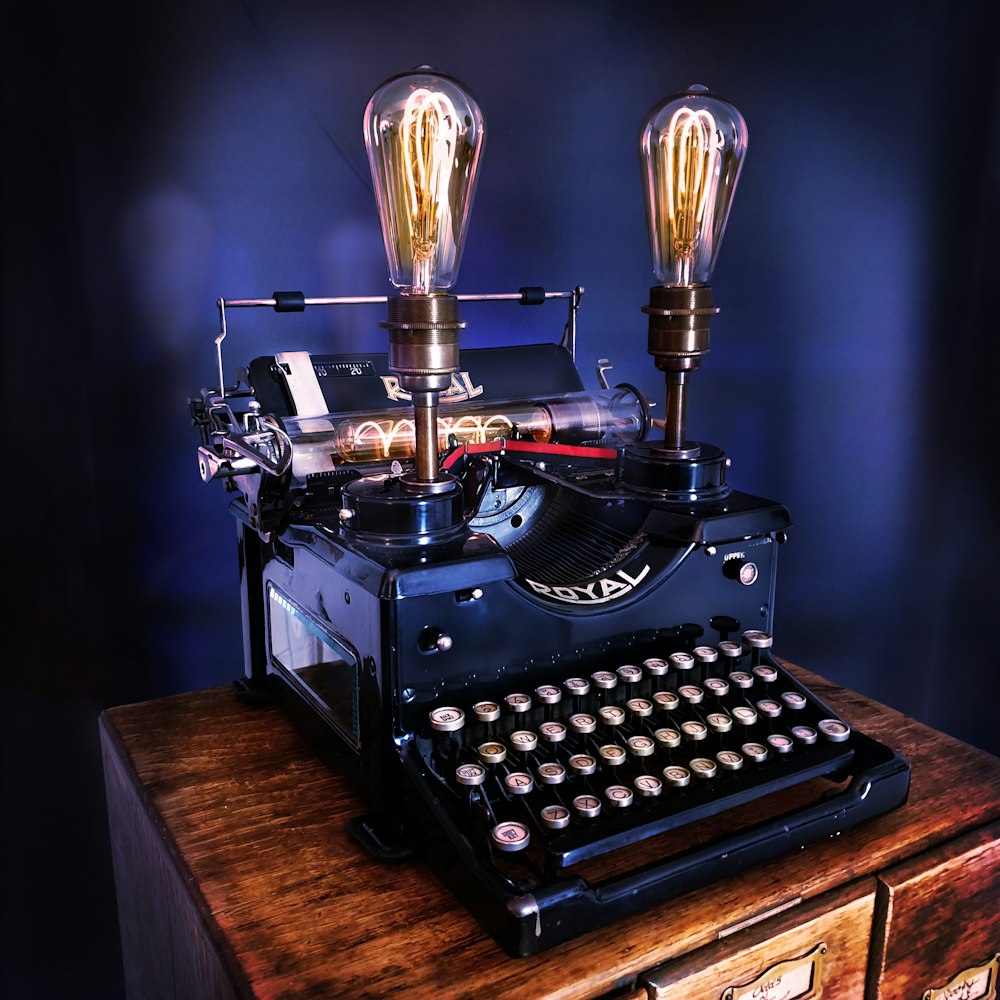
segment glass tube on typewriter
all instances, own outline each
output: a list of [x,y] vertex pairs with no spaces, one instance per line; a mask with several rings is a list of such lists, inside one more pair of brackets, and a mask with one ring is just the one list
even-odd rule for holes
[[[632,387],[622,386],[599,393],[578,392],[548,397],[442,405],[438,415],[438,445],[441,452],[456,444],[481,444],[502,438],[574,445],[588,444],[606,447],[620,447],[642,439],[648,428],[647,404]],[[380,410],[309,417],[286,417],[281,420],[293,446],[293,473],[297,478],[345,465],[410,459],[415,453],[415,435],[412,415],[398,407]]]

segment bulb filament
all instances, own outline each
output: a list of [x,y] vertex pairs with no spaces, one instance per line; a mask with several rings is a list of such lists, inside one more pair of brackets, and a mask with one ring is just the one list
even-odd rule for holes
[[451,226],[448,192],[459,136],[458,116],[454,105],[447,95],[422,88],[415,90],[406,101],[401,126],[403,174],[411,226],[411,240],[413,263],[413,292],[427,294],[432,290],[434,278],[434,256],[438,245],[440,228]]

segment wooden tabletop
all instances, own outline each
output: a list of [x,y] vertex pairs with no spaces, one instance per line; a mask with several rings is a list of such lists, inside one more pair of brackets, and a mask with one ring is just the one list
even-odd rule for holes
[[716,939],[724,929],[870,874],[1000,817],[1000,760],[934,731],[886,707],[792,665],[791,670],[854,727],[904,753],[913,765],[908,804],[869,823],[530,958],[507,957],[421,861],[385,865],[369,857],[344,830],[345,821],[363,810],[336,767],[336,755],[310,741],[281,708],[246,706],[226,687],[109,709],[100,720],[108,768],[136,791],[141,808],[159,832],[206,931],[226,963],[237,996],[269,998],[398,997],[584,998],[600,996],[638,973]]

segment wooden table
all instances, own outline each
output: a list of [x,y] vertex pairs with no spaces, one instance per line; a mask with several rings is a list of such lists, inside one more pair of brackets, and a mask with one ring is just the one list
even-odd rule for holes
[[338,771],[336,753],[317,743],[280,708],[244,705],[225,687],[107,710],[100,720],[126,979],[133,1000],[224,998],[434,997],[545,998],[621,997],[771,999],[783,975],[788,997],[814,997],[820,975],[824,998],[931,997],[926,991],[969,982],[963,997],[992,997],[1000,956],[1000,761],[797,667],[790,668],[852,725],[907,755],[913,770],[908,804],[874,821],[533,957],[514,959],[502,952],[420,861],[384,865],[368,857],[344,831],[345,821],[362,810]]

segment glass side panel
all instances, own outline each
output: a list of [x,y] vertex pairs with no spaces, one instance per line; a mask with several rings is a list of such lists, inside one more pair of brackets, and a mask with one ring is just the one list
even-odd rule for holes
[[268,586],[269,652],[272,664],[305,695],[307,699],[356,750],[360,745],[360,731],[358,714],[359,684],[359,663],[356,653],[327,627],[295,604],[269,582]]

